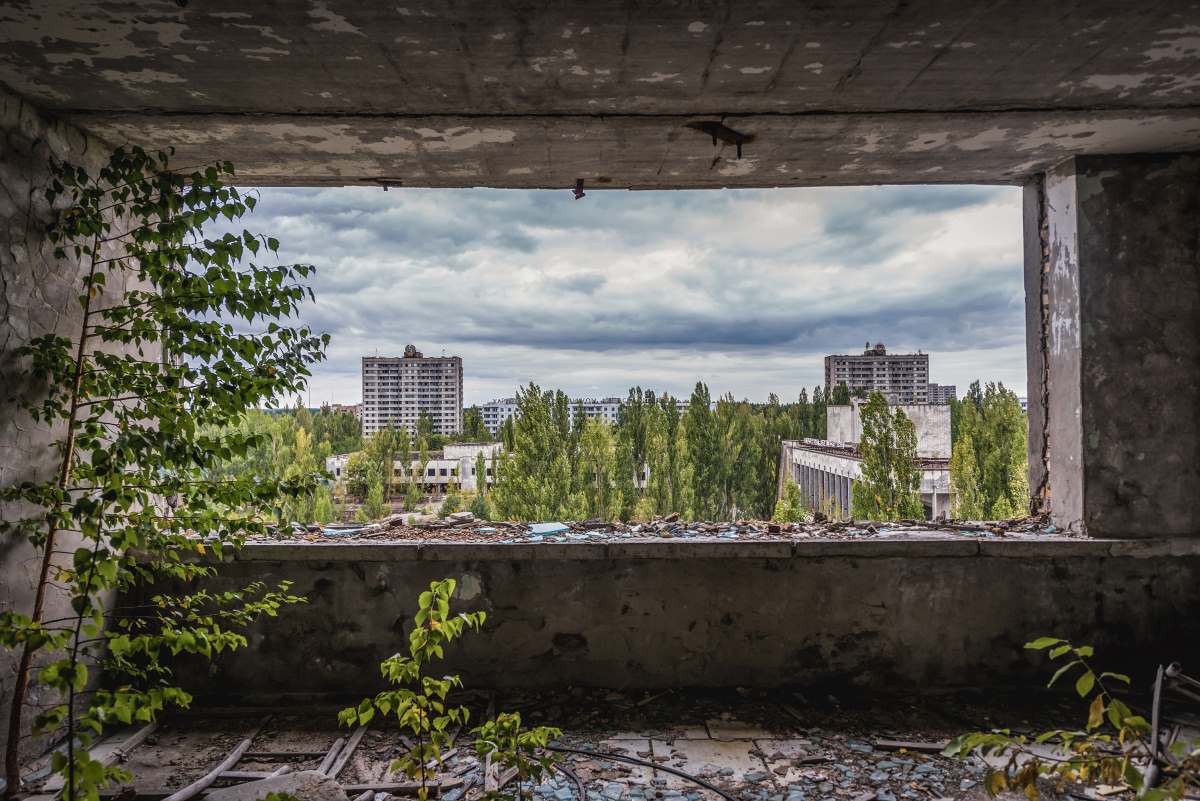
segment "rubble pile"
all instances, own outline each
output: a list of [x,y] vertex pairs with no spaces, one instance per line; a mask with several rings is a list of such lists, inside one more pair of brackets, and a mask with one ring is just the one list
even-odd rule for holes
[[601,520],[526,523],[478,520],[471,512],[458,512],[443,518],[423,518],[410,514],[395,514],[376,522],[358,525],[303,525],[295,523],[276,532],[271,541],[344,539],[428,542],[486,542],[506,544],[608,542],[626,540],[676,539],[714,541],[799,540],[809,539],[832,540],[915,537],[935,535],[947,536],[990,537],[1063,535],[1043,518],[991,522],[903,521],[830,521],[820,516],[810,522],[789,523],[755,520],[740,520],[725,522],[685,522],[676,514],[656,518],[648,522],[609,522]]

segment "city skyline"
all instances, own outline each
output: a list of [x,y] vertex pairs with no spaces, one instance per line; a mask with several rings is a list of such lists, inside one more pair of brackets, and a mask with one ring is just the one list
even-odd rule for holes
[[764,402],[771,391],[786,401],[824,381],[823,360],[827,354],[859,352],[864,341],[885,341],[891,351],[931,353],[930,380],[965,388],[974,379],[999,381],[1025,395],[1025,358],[1019,188],[999,186],[912,186],[681,192],[593,192],[575,202],[569,192],[510,190],[265,189],[248,227],[280,238],[282,260],[315,263],[314,302],[305,305],[300,320],[332,336],[328,361],[316,365],[305,404],[361,402],[360,361],[363,355],[399,356],[410,342],[428,354],[462,357],[465,405],[507,397],[529,381],[582,397],[623,396],[636,385],[687,397],[698,379],[708,383],[712,394]]

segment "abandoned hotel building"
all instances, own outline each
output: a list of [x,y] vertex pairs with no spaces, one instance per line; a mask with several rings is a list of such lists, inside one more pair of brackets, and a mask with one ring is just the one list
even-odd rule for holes
[[[778,494],[782,494],[784,482],[791,480],[797,484],[807,507],[821,512],[831,519],[844,519],[850,516],[853,485],[860,478],[862,458],[858,446],[862,436],[861,399],[852,397],[850,405],[831,405],[826,408],[827,430],[825,439],[784,440],[781,444]],[[920,471],[920,496],[927,518],[933,520],[950,516],[953,500],[950,478],[951,432],[950,409],[946,404],[895,404],[912,422],[916,436],[916,456]]]
[[[829,680],[889,688],[1044,681],[1043,663],[1020,647],[1032,636],[1055,634],[1087,642],[1146,686],[1148,668],[1200,661],[1200,3],[1095,3],[1022,0],[1001,3],[592,0],[536,3],[166,0],[0,0],[0,388],[19,380],[13,351],[37,336],[80,329],[79,276],[48,242],[47,160],[55,156],[95,170],[119,144],[172,149],[181,166],[231,159],[241,186],[554,188],[584,190],[770,188],[894,184],[1005,184],[1023,187],[1024,295],[1029,421],[1029,487],[1047,522],[1028,535],[949,530],[931,533],[775,536],[745,542],[648,536],[574,542],[299,540],[249,543],[223,563],[212,584],[218,591],[285,579],[309,601],[250,631],[250,645],[190,677],[198,706],[213,698],[290,698],[378,690],[378,662],[396,651],[417,589],[442,576],[460,577],[458,603],[490,613],[486,627],[446,652],[443,667],[474,687],[782,687]],[[55,433],[22,414],[0,393],[0,484],[8,486],[53,475]],[[14,539],[0,542],[0,611],[29,612],[35,598],[34,545]],[[427,379],[450,401],[439,425],[453,431],[461,390],[451,361]],[[0,718],[9,714],[16,659],[0,650]],[[379,385],[363,408],[364,428],[391,390]],[[46,615],[70,615],[69,598],[51,592]],[[377,364],[403,379],[412,357]],[[910,404],[928,390],[914,365]],[[35,757],[47,741],[30,736],[21,750]],[[794,465],[823,454],[798,444]]]

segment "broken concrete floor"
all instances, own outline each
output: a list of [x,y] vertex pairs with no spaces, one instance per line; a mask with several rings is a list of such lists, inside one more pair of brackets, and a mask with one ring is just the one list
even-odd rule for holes
[[[1019,731],[1079,723],[1080,710],[1067,697],[971,693],[855,697],[818,692],[680,691],[653,692],[578,690],[569,692],[517,695],[470,693],[463,699],[477,722],[492,702],[500,710],[520,711],[528,725],[557,725],[564,730],[559,746],[636,758],[659,768],[570,753],[561,761],[585,785],[588,801],[699,801],[720,796],[688,778],[664,770],[670,767],[708,783],[734,798],[761,801],[908,801],[978,795],[986,765],[977,759],[962,761],[941,756],[937,747],[949,738],[970,729],[1010,726]],[[336,707],[298,701],[266,707],[208,706],[169,716],[149,738],[129,754],[124,765],[133,773],[132,791],[139,799],[160,799],[213,769],[243,738],[253,735],[253,745],[233,769],[245,780],[287,766],[291,771],[318,770],[338,741],[352,739],[351,731],[336,726]],[[351,797],[374,789],[377,801],[387,801],[383,794],[411,794],[403,776],[390,773],[390,763],[404,751],[404,740],[395,728],[376,720],[337,770],[336,779]],[[484,793],[482,767],[465,732],[446,755],[440,776],[441,797],[447,801],[474,801]],[[571,801],[580,795],[573,778],[558,772],[525,792],[542,801]],[[214,788],[237,783],[232,776],[216,781]]]

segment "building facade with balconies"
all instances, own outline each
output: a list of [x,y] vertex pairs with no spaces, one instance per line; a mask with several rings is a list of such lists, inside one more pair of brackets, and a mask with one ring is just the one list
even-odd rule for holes
[[432,419],[434,432],[447,435],[461,431],[463,427],[463,368],[461,357],[426,357],[412,345],[407,345],[403,357],[362,357],[362,431],[364,436],[369,436],[390,425],[415,430],[420,415],[425,412]]

